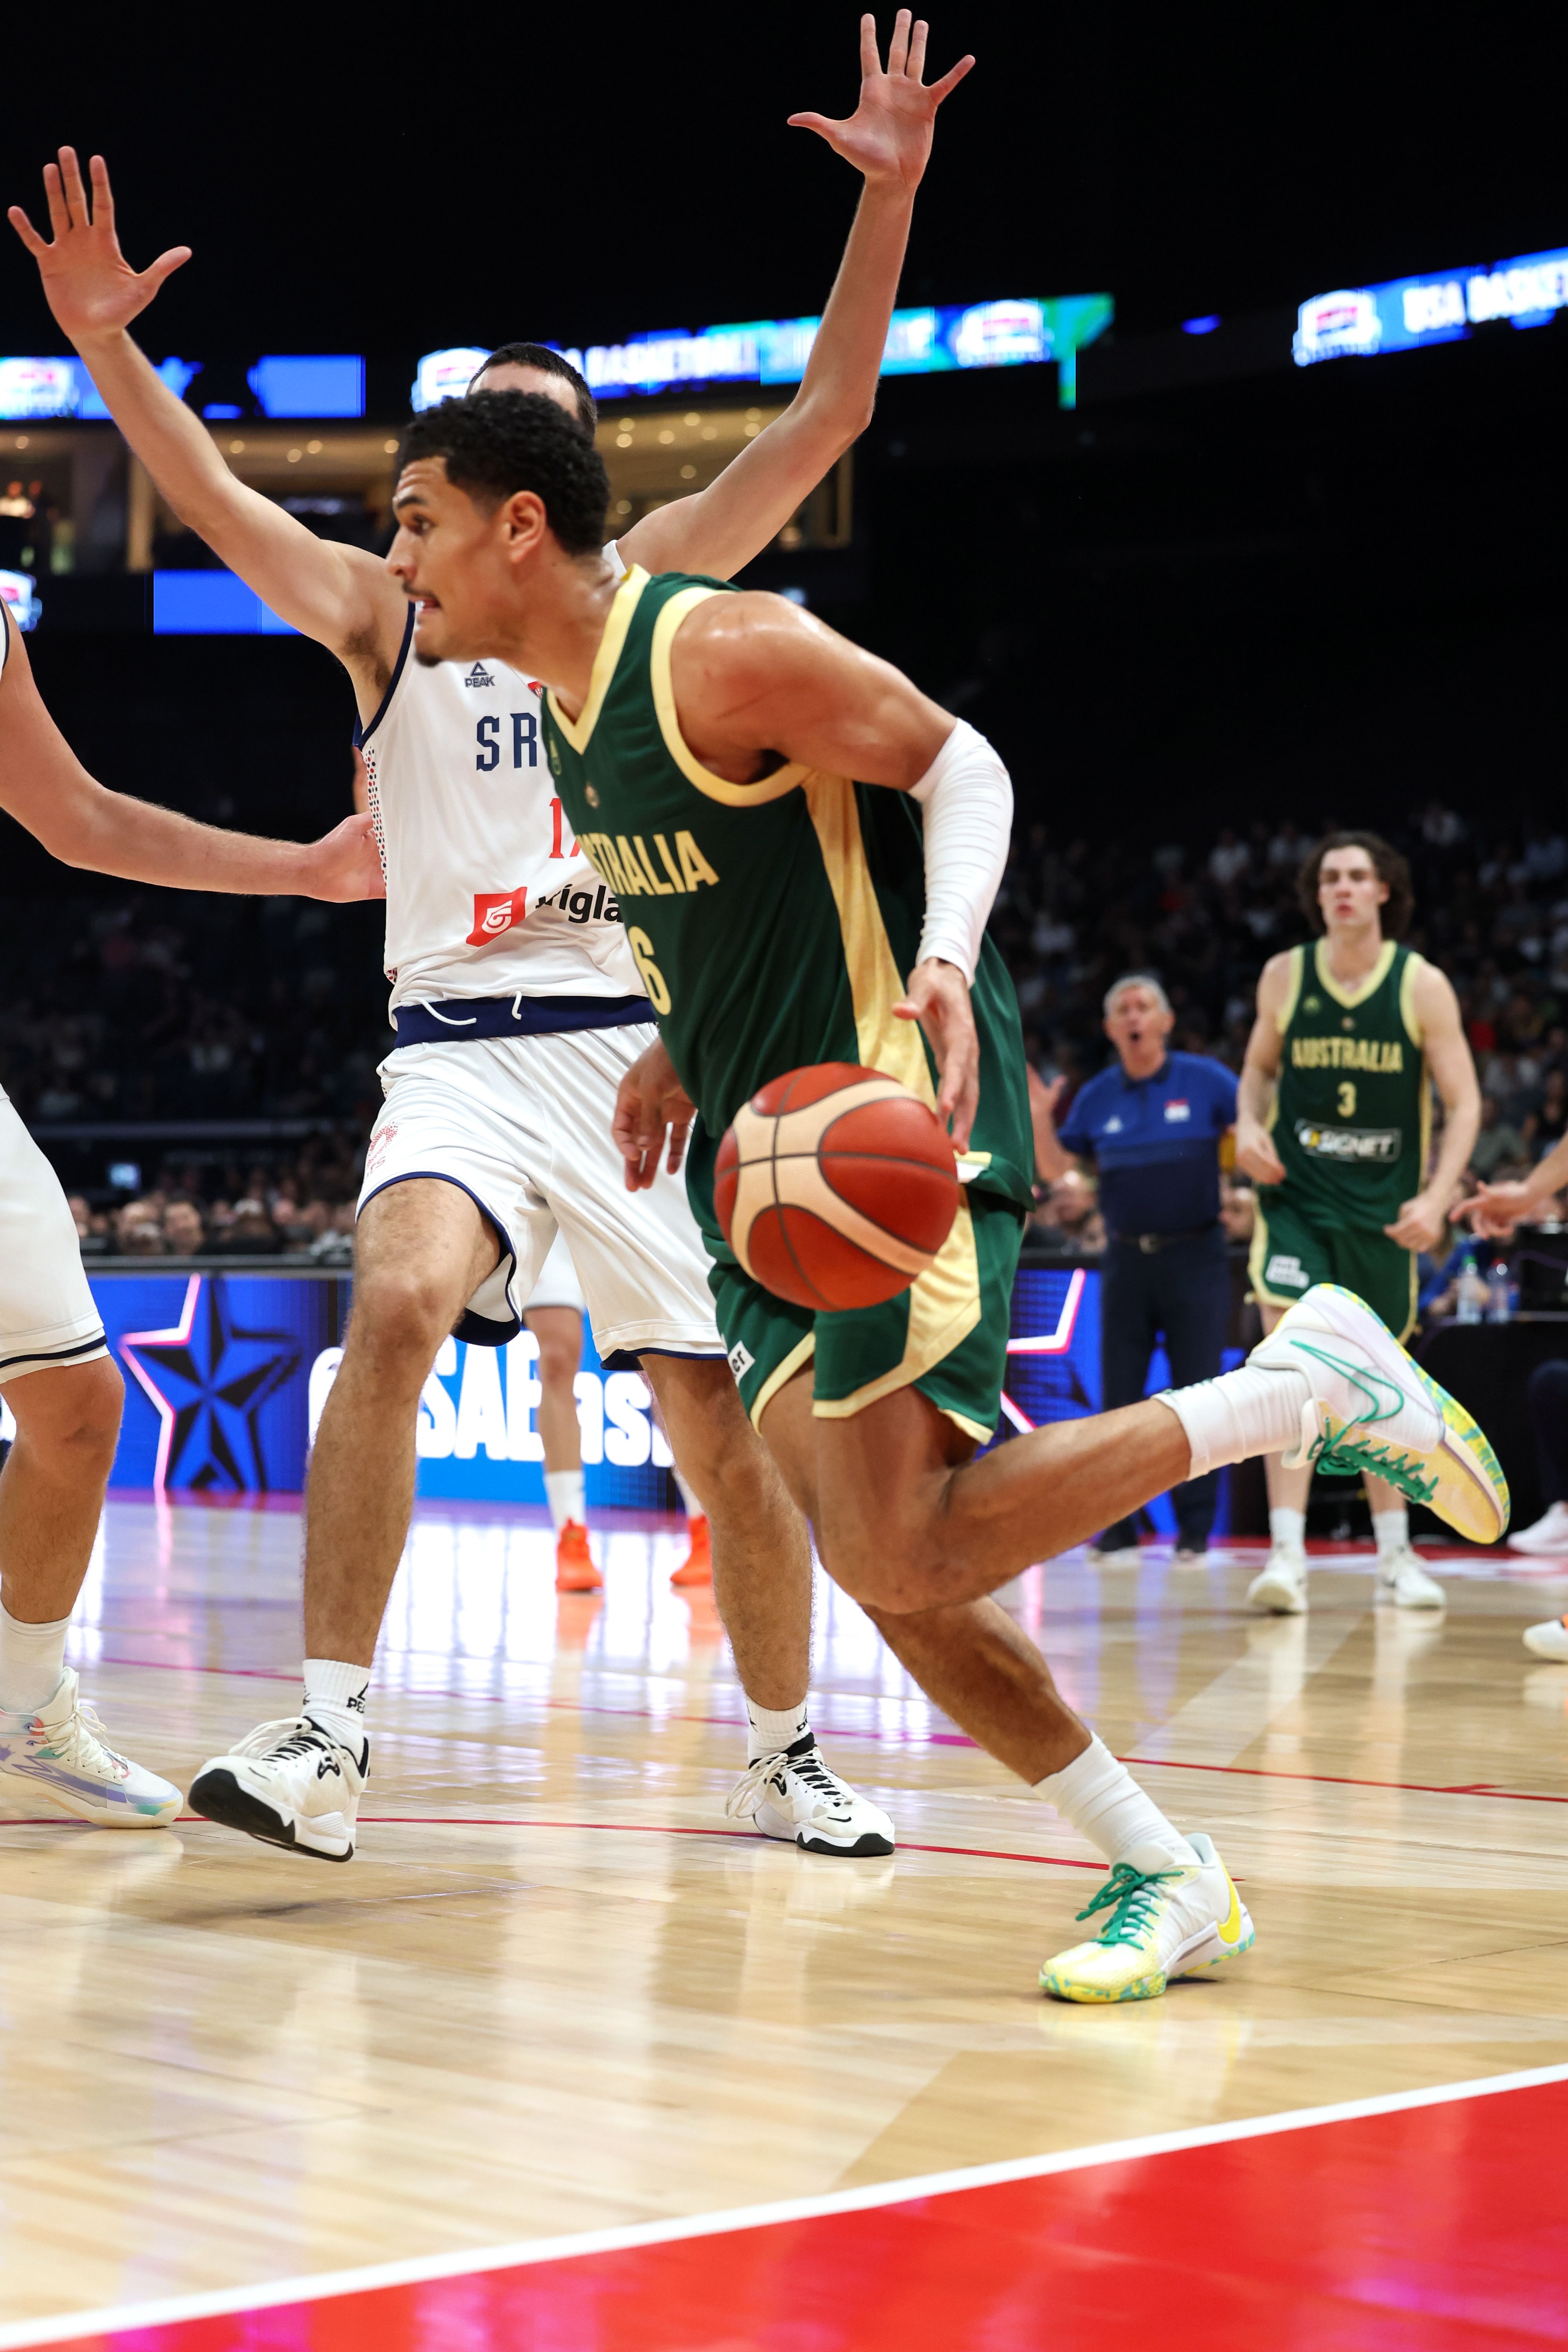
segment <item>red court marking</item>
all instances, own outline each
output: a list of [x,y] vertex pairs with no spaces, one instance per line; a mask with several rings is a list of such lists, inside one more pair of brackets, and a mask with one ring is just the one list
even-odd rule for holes
[[1177,2352],[1499,2352],[1568,2343],[1562,2182],[1568,2155],[1568,2069],[1456,2087],[1180,2135],[734,2214],[554,2242],[262,2289],[259,2302],[216,2296],[110,2313],[36,2329],[0,2329],[0,2346],[51,2341],[85,2352],[1103,2352],[1107,2343],[1146,2343]]

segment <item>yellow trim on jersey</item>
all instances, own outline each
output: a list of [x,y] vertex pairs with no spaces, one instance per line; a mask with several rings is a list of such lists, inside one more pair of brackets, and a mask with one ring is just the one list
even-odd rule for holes
[[714,775],[698,761],[686,743],[679,727],[670,673],[670,648],[680,625],[696,605],[721,591],[696,586],[677,593],[663,604],[656,620],[651,640],[649,676],[656,708],[667,750],[689,782],[707,797],[733,807],[756,806],[777,799],[804,782],[808,772],[798,763],[789,763],[755,783],[736,784]]
[[1397,950],[1396,941],[1384,941],[1374,967],[1361,982],[1347,985],[1336,982],[1326,969],[1325,955],[1326,940],[1321,937],[1315,944],[1314,963],[1316,978],[1328,995],[1345,1009],[1352,1009],[1367,1001],[1386,979]]
[[1306,950],[1303,945],[1290,950],[1290,974],[1286,1000],[1276,1016],[1278,1033],[1282,1036],[1286,1034],[1297,1009],[1303,982]]
[[784,1357],[759,1390],[750,1413],[751,1423],[760,1433],[763,1412],[781,1390],[814,1357],[816,1342],[815,1331],[807,1333]]
[[[982,1308],[977,1251],[969,1202],[962,1192],[953,1226],[933,1263],[911,1286],[903,1357],[897,1366],[843,1399],[814,1400],[813,1412],[816,1418],[850,1418],[880,1398],[913,1384],[933,1370],[980,1324]],[[951,1408],[938,1407],[966,1433],[985,1444],[994,1432]]]
[[891,1009],[906,993],[886,930],[866,857],[853,783],[813,771],[805,776],[805,799],[839,919],[842,946],[855,1017],[860,1064],[898,1078],[934,1111],[937,1100],[918,1023],[898,1019]]
[[634,565],[626,571],[613,600],[593,665],[587,698],[575,722],[568,719],[547,688],[546,697],[552,718],[570,745],[580,755],[585,754],[608,688],[619,662],[633,615],[650,576],[639,566]]
[[1260,1303],[1282,1308],[1295,1303],[1299,1293],[1289,1297],[1280,1297],[1268,1289],[1264,1277],[1269,1249],[1267,1221],[1258,1197],[1255,1200],[1254,1228],[1248,1256],[1248,1276],[1255,1299]]
[[1425,1043],[1421,1024],[1414,1004],[1414,990],[1419,972],[1426,968],[1426,960],[1413,950],[1407,958],[1401,978],[1399,992],[1399,1010],[1401,1018],[1410,1041],[1418,1048]]

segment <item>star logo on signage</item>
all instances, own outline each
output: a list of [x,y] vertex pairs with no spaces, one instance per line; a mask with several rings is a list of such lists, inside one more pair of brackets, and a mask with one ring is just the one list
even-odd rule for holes
[[236,1319],[224,1276],[191,1276],[178,1324],[168,1329],[122,1335],[119,1348],[128,1370],[159,1413],[161,1427],[153,1486],[161,1492],[170,1484],[205,1491],[264,1492],[268,1485],[259,1428],[261,1410],[298,1369],[302,1352],[296,1338],[286,1332],[242,1328]]

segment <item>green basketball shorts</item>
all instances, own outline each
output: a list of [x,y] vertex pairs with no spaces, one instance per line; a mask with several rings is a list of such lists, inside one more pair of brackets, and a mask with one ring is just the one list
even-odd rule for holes
[[1376,1312],[1394,1337],[1403,1341],[1415,1325],[1417,1296],[1416,1257],[1378,1232],[1368,1232],[1335,1221],[1331,1210],[1297,1203],[1286,1186],[1258,1186],[1256,1223],[1248,1259],[1253,1291],[1260,1302],[1281,1308],[1296,1302],[1311,1285],[1321,1282],[1337,1283],[1356,1293]]
[[813,1413],[821,1418],[847,1418],[901,1387],[914,1386],[975,1441],[987,1442],[995,1429],[1005,1368],[1012,1293],[1025,1225],[1022,1211],[1001,1195],[972,1189],[964,1191],[952,1233],[931,1268],[907,1291],[878,1307],[828,1314],[795,1307],[767,1292],[735,1263],[693,1188],[694,1201],[710,1253],[719,1252],[709,1276],[732,1371],[754,1425],[783,1386],[809,1362],[813,1370]]

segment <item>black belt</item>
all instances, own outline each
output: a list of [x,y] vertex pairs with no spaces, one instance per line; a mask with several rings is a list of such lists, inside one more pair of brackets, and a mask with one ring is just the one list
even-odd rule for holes
[[456,1042],[593,1030],[655,1022],[654,1006],[647,997],[528,997],[520,993],[513,997],[401,1003],[390,1015],[399,1046],[432,1042]]
[[1134,1248],[1146,1255],[1158,1254],[1172,1245],[1205,1237],[1215,1231],[1218,1223],[1217,1219],[1201,1227],[1168,1234],[1147,1234],[1137,1235],[1111,1234],[1110,1239],[1120,1245]]

